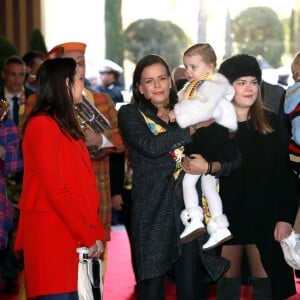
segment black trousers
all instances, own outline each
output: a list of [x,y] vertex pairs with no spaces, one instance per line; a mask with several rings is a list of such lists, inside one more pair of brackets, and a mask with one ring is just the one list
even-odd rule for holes
[[8,244],[6,249],[2,251],[0,251],[0,277],[1,277],[10,285],[17,282],[18,278],[19,268],[18,260],[14,252],[14,247],[12,235],[12,231],[9,235],[8,240]]
[[[176,287],[177,300],[202,300],[206,299],[207,286],[204,282],[203,267],[200,256],[197,240],[190,243],[182,245],[182,255],[176,263],[171,271],[174,276],[174,282]],[[165,292],[164,285],[167,273],[160,276],[140,281],[137,286],[137,300],[165,300]]]

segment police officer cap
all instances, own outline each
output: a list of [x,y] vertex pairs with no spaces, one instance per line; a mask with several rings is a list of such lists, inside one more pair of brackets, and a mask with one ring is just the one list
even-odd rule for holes
[[110,60],[107,59],[103,61],[100,68],[99,73],[109,72],[113,72],[118,74],[122,74],[123,72],[123,68],[116,63]]

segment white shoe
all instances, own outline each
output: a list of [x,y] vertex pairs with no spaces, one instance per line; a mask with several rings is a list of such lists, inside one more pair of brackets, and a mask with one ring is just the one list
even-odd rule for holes
[[300,234],[298,234],[293,231],[288,237],[280,241],[280,243],[284,256],[286,263],[293,268],[299,271],[300,267]]
[[203,245],[202,249],[205,250],[209,250],[214,248],[218,246],[224,242],[234,237],[232,235],[228,228],[222,228],[220,229],[219,229],[210,235],[210,236],[207,242]]
[[188,243],[192,241],[201,235],[205,233],[206,230],[204,225],[203,222],[202,222],[198,220],[193,220],[195,221],[191,221],[190,223],[186,225],[184,230],[181,234],[180,236],[180,240],[182,244]]

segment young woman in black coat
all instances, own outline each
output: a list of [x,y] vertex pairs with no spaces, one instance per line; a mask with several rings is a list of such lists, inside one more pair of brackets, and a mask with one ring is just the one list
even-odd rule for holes
[[243,260],[246,256],[250,274],[249,281],[253,286],[255,299],[274,300],[286,299],[296,293],[294,280],[293,271],[285,262],[279,242],[291,233],[297,209],[297,179],[292,173],[288,166],[288,159],[286,131],[277,115],[264,108],[260,92],[261,70],[255,58],[248,55],[236,55],[220,64],[219,72],[226,76],[233,85],[235,92],[233,102],[236,109],[238,120],[238,129],[236,133],[236,140],[242,156],[242,166],[230,175],[220,179],[220,194],[223,200],[224,213],[226,213],[230,222],[230,229],[234,238],[223,245],[221,253],[223,257],[229,260],[231,264],[229,269],[218,283],[218,299],[231,300],[240,299],[243,269]]

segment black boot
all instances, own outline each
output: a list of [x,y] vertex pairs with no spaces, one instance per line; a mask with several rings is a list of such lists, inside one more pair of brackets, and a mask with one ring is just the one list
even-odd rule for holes
[[299,281],[300,279],[300,270],[295,270],[295,276],[297,281]]
[[253,287],[254,295],[255,300],[272,300],[272,290],[270,281],[268,277],[264,278],[251,278],[250,280]]
[[220,300],[240,300],[242,284],[241,283],[241,279],[239,278],[228,278],[222,277],[217,283],[217,299]]

